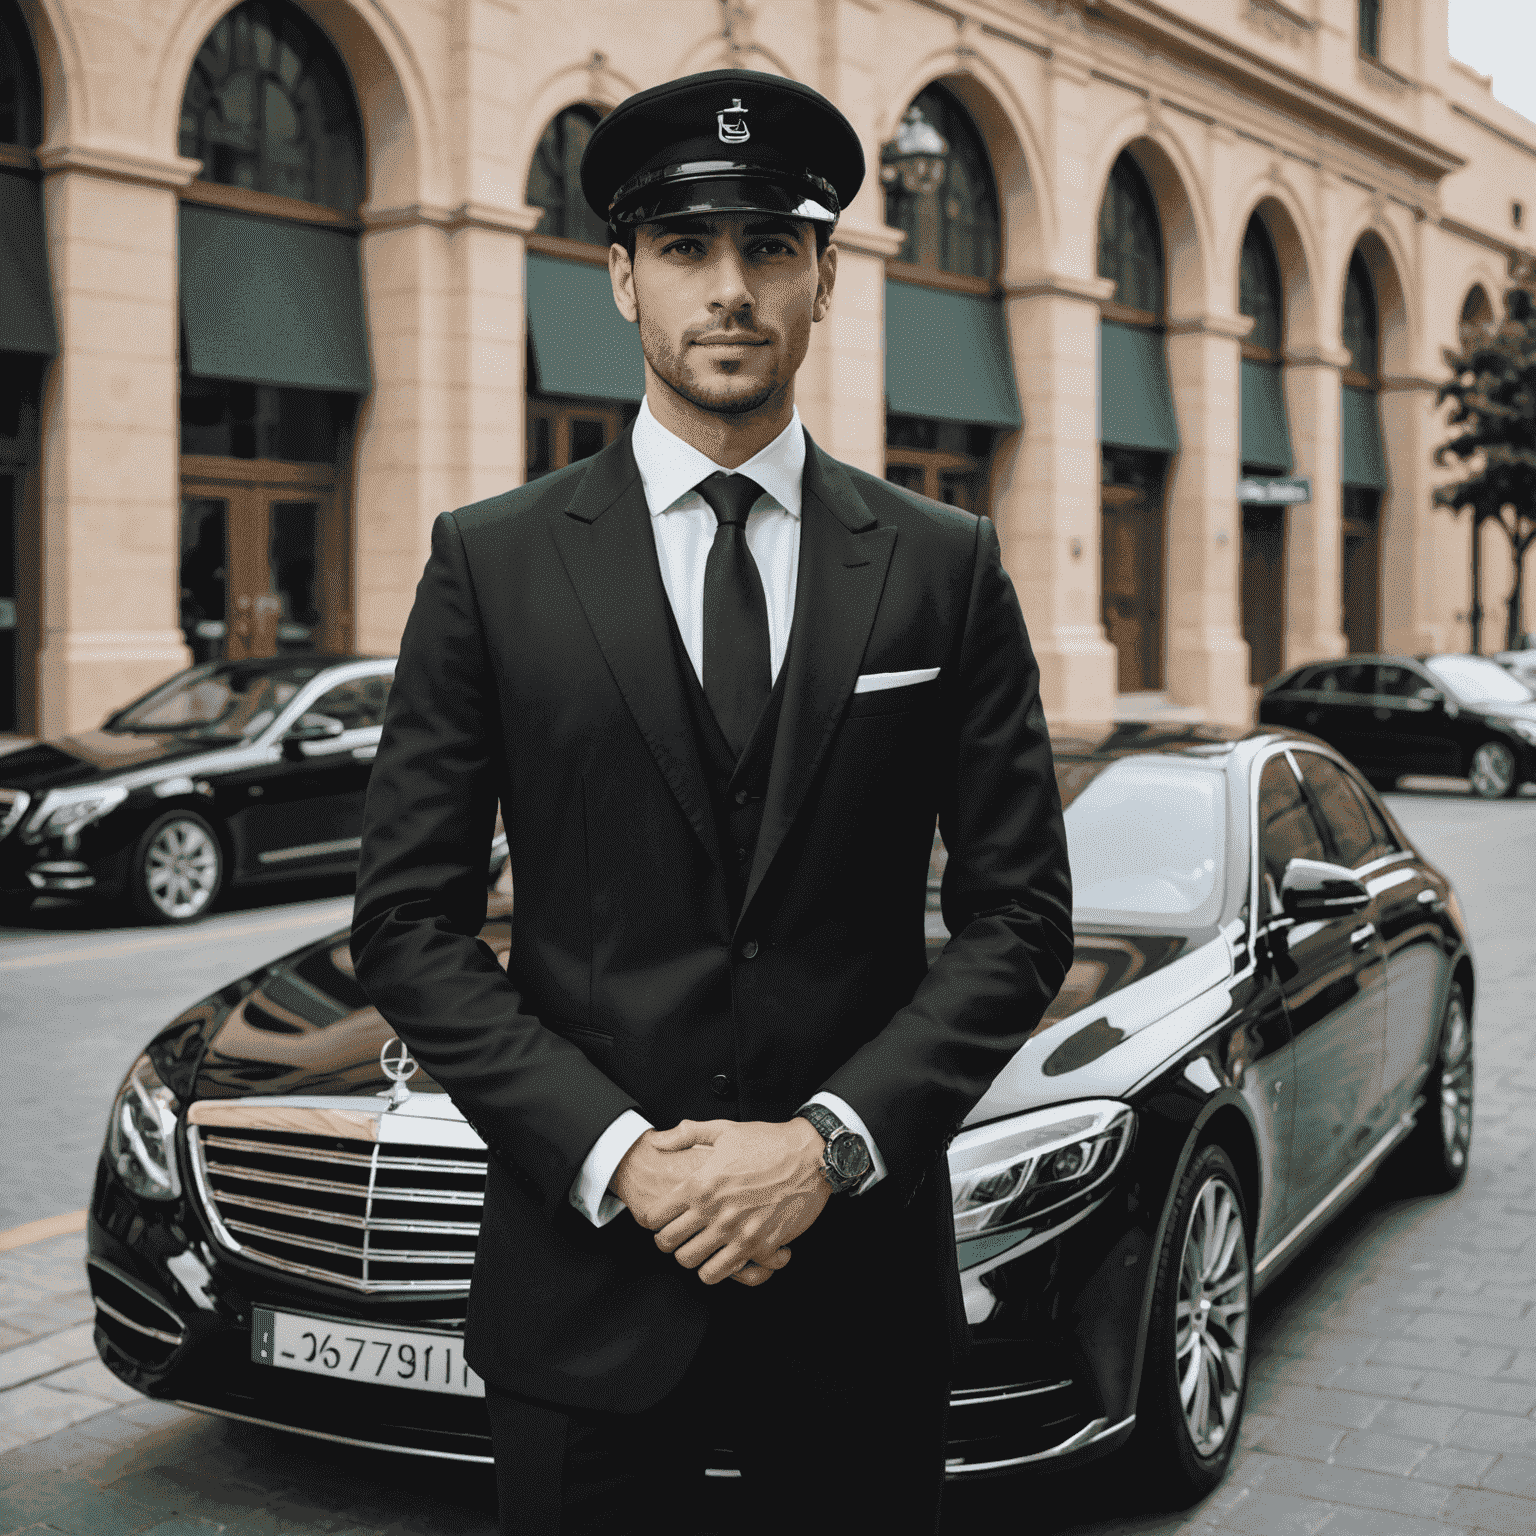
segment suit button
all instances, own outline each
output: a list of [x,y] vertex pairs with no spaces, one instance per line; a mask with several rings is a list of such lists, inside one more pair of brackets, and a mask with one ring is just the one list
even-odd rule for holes
[[757,941],[748,939],[742,946],[740,952],[743,959],[750,960],[754,959],[759,952],[759,946]]
[[746,804],[749,798],[748,792],[743,789],[736,792],[734,797],[736,805],[741,806]]
[[731,1080],[726,1074],[717,1074],[711,1079],[710,1088],[714,1096],[723,1099],[733,1096],[734,1088]]

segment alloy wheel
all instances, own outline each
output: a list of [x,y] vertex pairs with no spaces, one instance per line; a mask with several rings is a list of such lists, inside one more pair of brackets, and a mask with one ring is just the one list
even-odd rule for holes
[[1458,1176],[1466,1163],[1470,1148],[1473,1108],[1473,1058],[1470,1029],[1464,1004],[1459,994],[1453,994],[1447,1009],[1442,1039],[1440,1071],[1440,1109],[1442,1137],[1446,1161]]
[[185,921],[199,914],[217,891],[220,881],[220,851],[210,833],[195,821],[178,819],[167,822],[155,835],[145,854],[144,880],[150,900],[158,911],[171,921]]
[[1210,1457],[1222,1447],[1234,1426],[1240,1408],[1246,1365],[1250,1288],[1247,1242],[1242,1215],[1233,1192],[1223,1178],[1213,1175],[1203,1184],[1192,1206],[1183,1248],[1175,1320],[1176,1336],[1175,1355],[1179,1392],[1190,1438],[1199,1456]]
[[1488,741],[1479,746],[1474,753],[1470,767],[1469,778],[1472,789],[1482,798],[1493,799],[1501,798],[1509,793],[1514,785],[1516,767],[1513,753],[1507,745],[1497,741]]

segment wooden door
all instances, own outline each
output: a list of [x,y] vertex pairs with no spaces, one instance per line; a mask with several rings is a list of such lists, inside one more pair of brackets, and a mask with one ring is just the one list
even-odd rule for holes
[[1145,486],[1103,485],[1102,492],[1102,618],[1107,636],[1118,652],[1118,692],[1127,693],[1156,689],[1162,686],[1163,575],[1163,538],[1161,498]]
[[1241,507],[1242,531],[1241,600],[1243,634],[1249,648],[1249,683],[1261,686],[1283,670],[1285,603],[1285,508],[1278,506],[1250,505]]
[[1370,654],[1379,649],[1380,563],[1379,491],[1346,485],[1343,489],[1342,544],[1342,594],[1343,626],[1350,654]]
[[249,658],[311,649],[343,654],[351,645],[349,531],[344,525],[334,471],[328,467],[188,458],[183,460],[181,567],[182,625],[196,660]]

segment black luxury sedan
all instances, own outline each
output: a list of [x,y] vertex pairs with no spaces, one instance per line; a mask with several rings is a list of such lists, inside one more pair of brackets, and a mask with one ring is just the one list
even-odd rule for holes
[[[1123,726],[1101,740],[1057,744],[1076,895],[1077,956],[1059,999],[971,1115],[948,1154],[964,1303],[974,1343],[953,1386],[948,1467],[952,1479],[1054,1467],[1117,1452],[1185,1503],[1216,1485],[1230,1460],[1245,1400],[1252,1299],[1392,1155],[1411,1188],[1448,1191],[1465,1175],[1472,1127],[1474,970],[1456,897],[1354,770],[1324,744],[1285,732]],[[131,1066],[113,1107],[90,1207],[88,1262],[100,1356],[130,1386],[204,1411],[338,1441],[461,1460],[489,1459],[482,1384],[462,1361],[461,1330],[488,1155],[482,1142],[365,1000],[341,931],[235,981],[169,1023]],[[491,893],[483,939],[506,962],[515,915],[510,896]],[[947,942],[935,900],[944,851],[936,845],[927,922],[931,952]]]
[[0,901],[28,901],[38,893],[125,898],[144,922],[181,924],[205,914],[223,885],[351,871],[356,865],[367,781],[379,739],[395,660],[377,657],[287,654],[260,659],[206,663],[179,673],[106,719],[101,728],[0,754]]
[[1521,784],[1536,778],[1536,694],[1523,680],[1490,658],[1459,653],[1418,656],[1356,656],[1305,666],[1277,676],[1264,687],[1259,708],[1260,723],[1307,731],[1330,743],[1354,763],[1376,787],[1389,788],[1405,775],[1441,775],[1467,778],[1475,794],[1493,800],[1516,793]]

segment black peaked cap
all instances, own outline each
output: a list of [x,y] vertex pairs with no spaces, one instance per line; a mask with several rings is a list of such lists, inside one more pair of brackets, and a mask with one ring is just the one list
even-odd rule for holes
[[720,68],[670,81],[627,98],[595,126],[581,162],[581,183],[586,200],[599,217],[612,223],[631,224],[695,213],[766,209],[831,223],[856,194],[865,175],[864,154],[857,135],[843,114],[817,91],[794,81],[759,71]]

